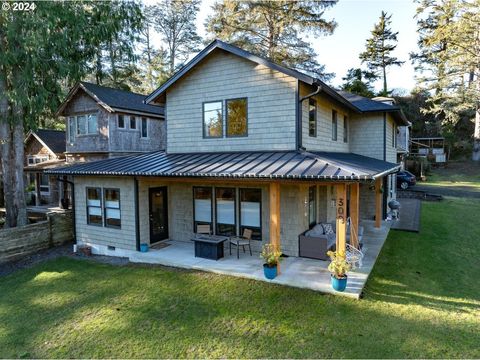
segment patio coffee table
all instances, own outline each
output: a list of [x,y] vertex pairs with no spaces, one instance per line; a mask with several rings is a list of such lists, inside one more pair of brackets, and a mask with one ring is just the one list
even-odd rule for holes
[[229,238],[226,236],[201,234],[200,234],[191,239],[195,244],[195,257],[199,257],[208,259],[217,260],[224,257],[224,247],[223,243]]

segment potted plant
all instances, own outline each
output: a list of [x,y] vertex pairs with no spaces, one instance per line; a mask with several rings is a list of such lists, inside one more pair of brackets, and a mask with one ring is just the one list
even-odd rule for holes
[[347,283],[347,273],[351,268],[351,264],[346,261],[345,253],[334,251],[328,251],[327,254],[330,258],[331,262],[328,267],[328,269],[331,273],[331,283],[333,288],[337,291],[344,291],[346,287]]
[[267,279],[274,279],[277,275],[277,267],[280,257],[283,254],[278,250],[276,250],[275,246],[271,244],[263,244],[262,251],[260,257],[264,259],[265,263],[263,265],[264,270],[264,274]]

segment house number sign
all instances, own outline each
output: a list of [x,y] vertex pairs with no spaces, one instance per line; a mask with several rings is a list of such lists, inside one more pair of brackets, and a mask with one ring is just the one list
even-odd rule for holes
[[345,221],[345,215],[344,200],[343,198],[339,198],[337,201],[337,219],[339,219],[343,224]]

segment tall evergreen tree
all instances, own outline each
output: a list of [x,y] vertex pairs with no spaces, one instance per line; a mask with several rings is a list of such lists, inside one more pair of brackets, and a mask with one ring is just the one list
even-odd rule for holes
[[391,15],[388,15],[386,12],[382,11],[379,22],[374,25],[374,28],[371,32],[372,37],[366,40],[366,50],[359,55],[362,63],[366,63],[370,71],[383,78],[383,88],[381,95],[385,96],[389,94],[387,83],[387,68],[394,66],[401,66],[404,62],[393,56],[392,53],[397,46],[397,38],[398,32],[393,32],[390,27],[391,23]]
[[160,34],[162,41],[166,44],[166,48],[168,63],[168,75],[170,76],[180,67],[181,67],[192,53],[198,51],[198,48],[201,43],[201,39],[197,33],[195,20],[199,10],[200,0],[162,0],[152,7],[153,20],[152,23],[156,31]]
[[480,16],[480,0],[465,1],[461,0],[422,0],[419,5],[417,12],[417,20],[419,36],[419,53],[411,55],[418,64],[418,69],[422,71],[417,80],[422,87],[433,92],[429,102],[431,106],[425,110],[443,118],[443,124],[445,128],[452,128],[462,117],[468,117],[473,120],[473,160],[480,161]]
[[359,68],[352,68],[347,71],[346,77],[342,78],[344,82],[341,87],[341,89],[358,95],[370,98],[374,96],[373,88],[371,82],[378,78],[376,75],[368,71],[365,71]]
[[124,17],[115,19],[118,12],[112,9],[118,5],[112,2],[96,3],[77,1],[79,2],[37,2],[35,11],[0,11],[0,144],[6,214],[5,226],[10,227],[27,224],[23,175],[24,156],[23,145],[25,128],[35,127],[39,117],[52,115],[58,107],[64,96],[63,88],[83,78],[90,69],[100,44],[105,44],[114,39],[130,22],[125,18],[139,11],[138,5],[132,2],[121,2]]
[[324,19],[324,13],[326,9],[334,5],[337,1],[322,1],[318,0],[300,1],[281,0],[277,1],[257,0],[247,1],[226,0],[213,4],[213,14],[207,18],[205,25],[208,32],[212,38],[217,38],[234,44],[260,56],[264,56],[273,61],[314,75],[325,80],[331,78],[332,74],[325,74],[325,67],[316,62],[317,55],[308,40],[310,36],[314,37],[327,34],[332,34],[336,26],[335,21]]

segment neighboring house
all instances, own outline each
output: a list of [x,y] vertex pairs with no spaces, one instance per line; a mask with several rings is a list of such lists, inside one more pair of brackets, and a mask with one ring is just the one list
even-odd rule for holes
[[31,205],[37,205],[45,204],[58,206],[60,199],[64,197],[61,195],[63,187],[55,176],[44,174],[44,169],[52,169],[65,166],[65,132],[63,131],[44,129],[39,129],[36,131],[30,131],[25,138],[25,166],[26,184],[29,189],[27,199]]
[[57,115],[65,117],[67,130],[66,159],[68,163],[98,160],[108,158],[165,149],[165,127],[163,107],[143,104],[146,95],[143,95],[84,82],[80,82],[71,90],[66,99],[57,112]]
[[[72,166],[50,172],[74,177],[75,186],[77,243],[92,245],[94,252],[108,255],[121,254],[121,250],[139,250],[141,243],[152,244],[166,239],[184,241],[190,240],[198,224],[208,224],[214,234],[242,234],[245,228],[253,230],[254,250],[260,250],[262,244],[269,241],[280,246],[285,255],[299,256],[298,235],[319,222],[336,222],[340,249],[344,246],[346,231],[345,220],[351,219],[352,236],[356,237],[360,219],[376,220],[375,224],[378,228],[386,215],[386,201],[396,196],[395,173],[400,169],[397,164],[396,129],[408,123],[399,107],[333,89],[315,78],[279,65],[220,41],[214,41],[171,78],[144,100],[147,105],[165,107],[167,129],[166,150]],[[116,142],[109,131],[105,129],[106,142]],[[68,118],[72,113],[64,108],[58,112]],[[109,115],[110,129],[115,126],[115,117]]]

